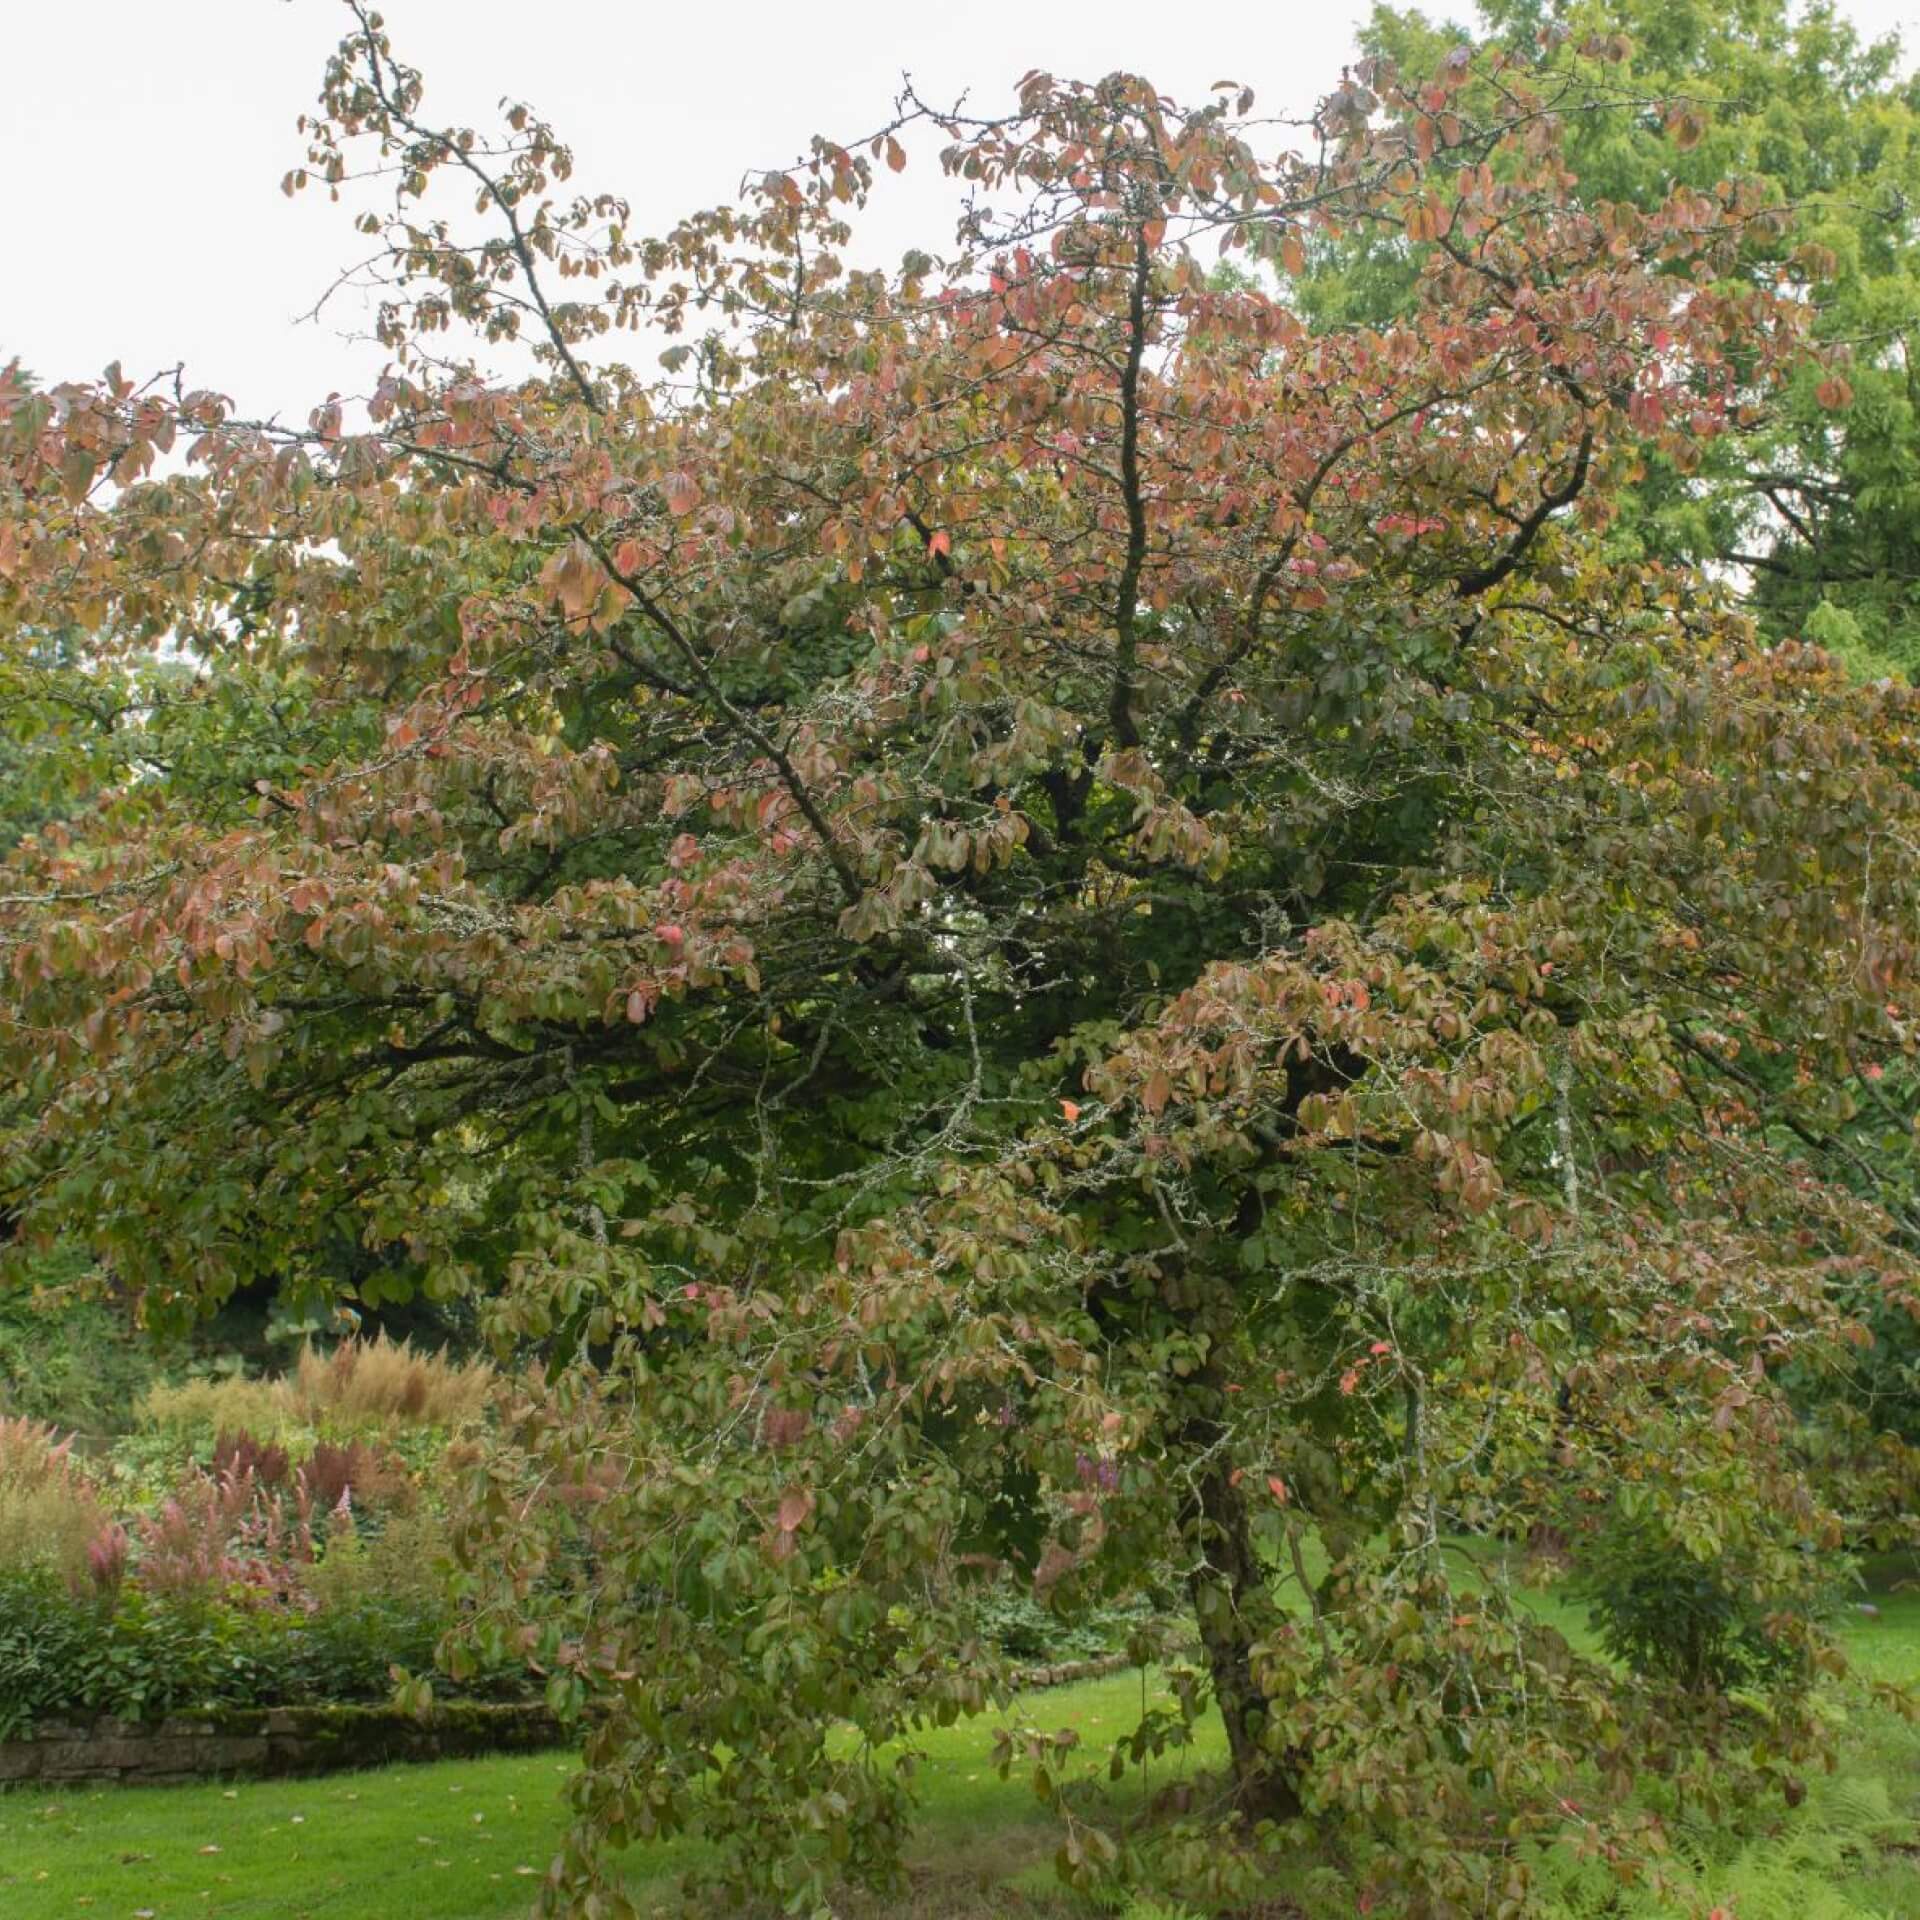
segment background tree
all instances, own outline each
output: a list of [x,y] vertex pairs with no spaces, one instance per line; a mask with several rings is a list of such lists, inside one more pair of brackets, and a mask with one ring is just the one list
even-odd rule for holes
[[[1554,40],[1561,58],[1585,59],[1665,106],[1660,113],[1585,115],[1569,121],[1564,150],[1584,201],[1656,206],[1679,184],[1704,189],[1730,174],[1757,183],[1797,213],[1791,227],[1754,235],[1735,272],[1761,286],[1787,280],[1811,306],[1815,334],[1843,354],[1840,363],[1809,362],[1778,399],[1762,432],[1724,443],[1696,470],[1677,472],[1654,452],[1616,536],[1627,550],[1740,570],[1764,633],[1833,647],[1865,674],[1911,673],[1920,657],[1920,581],[1913,542],[1920,458],[1911,345],[1920,308],[1914,225],[1920,178],[1916,85],[1892,36],[1868,43],[1835,7],[1770,0],[1670,5],[1631,0],[1492,0],[1479,10],[1480,32],[1516,50]],[[1413,299],[1420,254],[1399,232],[1362,224],[1323,244],[1301,286],[1302,308],[1323,325],[1382,319]],[[1381,6],[1362,37],[1370,53],[1422,73],[1475,36],[1466,26],[1436,24],[1420,11]]]
[[[1693,471],[1804,367],[1805,303],[1742,270],[1785,219],[1766,189],[1685,185],[1650,207],[1582,202],[1562,133],[1648,104],[1578,52],[1450,51],[1431,81],[1351,75],[1323,106],[1318,152],[1278,158],[1244,95],[1184,110],[1126,74],[1090,86],[1031,74],[1003,119],[902,112],[646,242],[612,196],[568,197],[566,147],[524,107],[495,135],[435,124],[376,17],[355,8],[290,187],[346,180],[362,154],[398,189],[379,236],[393,368],[358,425],[329,400],[302,431],[235,420],[218,395],[88,383],[0,390],[3,630],[76,632],[98,672],[165,648],[197,663],[185,770],[114,785],[64,831],[16,847],[4,891],[6,1059],[23,1088],[0,1178],[29,1241],[80,1232],[161,1325],[271,1277],[297,1298],[339,1288],[334,1237],[367,1251],[360,1296],[478,1294],[498,1342],[542,1361],[472,1479],[473,1628],[449,1664],[516,1650],[544,1667],[556,1707],[596,1709],[553,1903],[618,1912],[608,1847],[697,1825],[723,1884],[817,1906],[836,1877],[895,1881],[913,1777],[887,1743],[1004,1700],[1006,1663],[972,1631],[961,1568],[1010,1560],[1059,1606],[1153,1584],[1192,1607],[1205,1658],[1111,1753],[1117,1777],[1220,1711],[1233,1764],[1190,1821],[1127,1835],[1056,1790],[1052,1746],[1007,1728],[1001,1753],[1061,1809],[1068,1876],[1138,1871],[1144,1850],[1219,1888],[1315,1822],[1377,1893],[1414,1912],[1521,1911],[1536,1849],[1566,1837],[1635,1860],[1634,1768],[1679,1769],[1699,1795],[1745,1793],[1814,1746],[1812,1587],[1841,1528],[1792,1426],[1785,1371],[1839,1367],[1871,1315],[1912,1308],[1913,1262],[1883,1208],[1829,1164],[1846,1101],[1912,1049],[1916,697],[1796,648],[1767,652],[1709,584],[1610,537],[1649,460]],[[1547,1525],[1574,1541],[1641,1673],[1586,1663],[1453,1546]],[[1267,287],[1329,235],[1378,227],[1428,251],[1399,317],[1313,330]],[[966,196],[951,257],[848,271],[849,221],[923,128]],[[1732,1612],[1678,1644],[1646,1632],[1646,1545],[1709,1569]],[[538,374],[504,383],[440,356],[455,323],[534,344]],[[595,357],[610,335],[649,327],[671,339],[657,378]],[[1221,247],[1263,271],[1214,285]]]

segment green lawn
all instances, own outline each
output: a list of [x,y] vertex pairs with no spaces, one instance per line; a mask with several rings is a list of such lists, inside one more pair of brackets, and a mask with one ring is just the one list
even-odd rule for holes
[[[0,1795],[0,1920],[67,1920],[78,1914],[231,1920],[474,1920],[524,1912],[564,1820],[557,1795],[571,1767],[565,1754],[444,1763],[303,1781]],[[978,1912],[981,1895],[1048,1859],[1058,1837],[1052,1818],[1018,1783],[1002,1783],[989,1765],[993,1720],[925,1734],[925,1821],[918,1863],[925,1886],[917,1913]],[[1104,1778],[1103,1742],[1132,1723],[1142,1700],[1138,1674],[1031,1695],[1019,1716],[1025,1723],[1082,1730],[1088,1778]],[[674,1877],[693,1856],[684,1842],[651,1849],[637,1868],[641,1888],[669,1906]],[[1218,1739],[1202,1740],[1195,1764],[1218,1760]],[[1177,1777],[1173,1763],[1163,1761],[1152,1791]]]
[[[558,1794],[570,1768],[565,1754],[450,1763],[299,1782],[0,1794],[0,1920],[70,1920],[81,1914],[128,1920],[486,1920],[525,1912],[563,1820]],[[1698,1920],[1716,1903],[1735,1920],[1920,1920],[1920,1857],[1882,1842],[1910,1840],[1920,1808],[1920,1731],[1856,1707],[1841,1774],[1816,1786],[1807,1808],[1745,1847],[1704,1837],[1671,1902],[1644,1897],[1606,1912],[1623,1920]],[[914,1900],[849,1907],[864,1920],[983,1920],[1069,1911],[1050,1890],[1053,1821],[1017,1784],[1001,1784],[988,1762],[993,1719],[926,1735],[925,1818],[916,1848]],[[1042,1726],[1080,1728],[1088,1777],[1099,1778],[1104,1740],[1130,1723],[1142,1700],[1139,1676],[1128,1675],[1031,1696],[1020,1717]],[[1855,1613],[1845,1631],[1857,1669],[1872,1677],[1920,1683],[1920,1593],[1879,1593],[1877,1616]],[[674,1912],[673,1878],[694,1856],[686,1843],[637,1855],[635,1888],[644,1911]],[[1205,1740],[1189,1765],[1218,1760],[1216,1735]],[[1178,1767],[1166,1762],[1147,1790],[1170,1783]],[[1550,1602],[1557,1624],[1581,1625]]]

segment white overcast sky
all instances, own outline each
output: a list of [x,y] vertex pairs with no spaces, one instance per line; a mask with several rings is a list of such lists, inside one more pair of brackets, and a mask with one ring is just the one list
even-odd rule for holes
[[[185,362],[189,381],[231,393],[246,413],[299,417],[330,390],[365,392],[382,356],[340,337],[365,317],[348,305],[315,324],[297,324],[360,241],[322,193],[285,200],[277,183],[303,153],[294,125],[349,17],[339,0],[0,0],[0,67],[9,82],[0,116],[0,176],[12,184],[0,256],[0,364],[16,355],[44,379],[91,376],[116,357],[135,375]],[[846,139],[881,122],[904,69],[935,99],[967,90],[982,108],[1000,110],[1029,67],[1090,78],[1124,66],[1189,99],[1225,77],[1254,86],[1265,111],[1302,112],[1336,79],[1368,0],[708,0],[390,0],[384,9],[398,53],[428,75],[427,117],[487,125],[502,93],[527,100],[556,124],[577,152],[576,186],[626,193],[642,232],[731,194],[743,171],[792,159],[816,130]],[[951,230],[930,149],[924,147],[874,224],[890,258],[906,244],[944,245]],[[1920,50],[1920,0],[1853,0],[1844,10],[1869,31],[1900,30],[1910,52]],[[1466,0],[1428,0],[1430,13],[1460,18]]]

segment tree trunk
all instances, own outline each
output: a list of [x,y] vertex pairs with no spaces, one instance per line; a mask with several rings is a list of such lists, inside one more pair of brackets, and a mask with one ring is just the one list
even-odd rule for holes
[[1302,1811],[1298,1787],[1285,1759],[1266,1748],[1264,1737],[1271,1706],[1252,1675],[1251,1651],[1259,1636],[1274,1624],[1275,1611],[1266,1574],[1253,1548],[1245,1503],[1226,1459],[1217,1454],[1203,1467],[1189,1518],[1205,1560],[1189,1580],[1215,1696],[1227,1733],[1236,1801],[1249,1819],[1293,1820]]

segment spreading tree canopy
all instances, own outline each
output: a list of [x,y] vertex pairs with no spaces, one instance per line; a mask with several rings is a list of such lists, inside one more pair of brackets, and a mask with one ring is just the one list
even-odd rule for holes
[[[1806,380],[1837,418],[1852,389],[1807,343],[1811,274],[1768,187],[1685,183],[1638,206],[1585,192],[1564,143],[1609,115],[1688,150],[1701,114],[1637,95],[1608,42],[1445,49],[1435,74],[1356,68],[1325,101],[1302,153],[1234,87],[1183,107],[1126,73],[1087,85],[1031,73],[997,118],[902,103],[886,128],[749,181],[739,200],[644,239],[525,107],[488,134],[429,119],[420,80],[357,1],[288,188],[388,181],[392,207],[368,212],[392,366],[362,410],[330,396],[302,427],[241,420],[216,392],[129,380],[0,384],[0,628],[12,683],[64,716],[73,776],[19,823],[0,887],[3,1201],[19,1247],[80,1238],[148,1323],[183,1321],[244,1285],[474,1296],[527,1382],[468,1476],[469,1629],[446,1658],[519,1648],[589,1727],[555,1906],[620,1912],[611,1847],[694,1826],[719,1881],[813,1907],[836,1879],[897,1876],[915,1728],[1004,1706],[1007,1665],[974,1624],[970,1582],[1007,1567],[1063,1610],[1145,1589],[1200,1646],[1176,1693],[1112,1744],[1116,1778],[1223,1719],[1229,1777],[1135,1827],[1061,1790],[1057,1749],[1005,1718],[999,1754],[1060,1808],[1069,1876],[1173,1870],[1224,1888],[1311,1829],[1397,1911],[1521,1912],[1541,1849],[1567,1839],[1627,1866],[1655,1845],[1635,1769],[1681,1771],[1699,1794],[1784,1782],[1818,1740],[1813,1574],[1854,1522],[1807,1406],[1843,1399],[1876,1320],[1916,1305],[1911,1219],[1857,1169],[1856,1111],[1891,1094],[1915,1039],[1920,697],[1756,635],[1713,582],[1608,540],[1651,460],[1685,476]],[[1309,326],[1278,291],[1330,237],[1371,231],[1422,250],[1416,286],[1391,317]],[[957,230],[885,272],[859,262],[859,211],[932,148],[962,201]],[[1593,1579],[1620,1663],[1579,1658],[1508,1586],[1529,1543]],[[461,358],[463,331],[534,361],[503,379]]]

